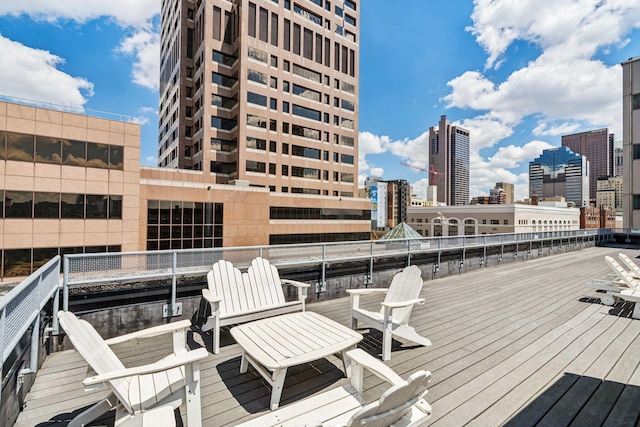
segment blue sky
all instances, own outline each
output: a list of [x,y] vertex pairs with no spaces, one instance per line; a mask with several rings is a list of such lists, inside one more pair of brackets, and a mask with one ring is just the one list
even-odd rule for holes
[[[517,199],[528,196],[527,164],[546,148],[560,145],[560,135],[608,126],[621,139],[621,62],[640,53],[640,3],[636,0],[427,0],[361,0],[360,69],[360,179],[375,174],[388,179],[406,178],[422,196],[428,179],[424,174],[399,164],[404,161],[421,166],[428,165],[427,131],[445,113],[450,121],[471,129],[471,196],[486,194],[496,181],[515,182]],[[0,6],[0,95],[127,115],[142,125],[141,163],[155,165],[157,149],[157,84],[159,40],[159,0],[62,0],[54,2],[3,0]]]

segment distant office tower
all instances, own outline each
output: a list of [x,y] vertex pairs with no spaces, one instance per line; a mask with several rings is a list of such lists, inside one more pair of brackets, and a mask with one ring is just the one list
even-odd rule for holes
[[330,1],[322,0],[295,2],[288,0],[218,1],[162,0],[158,162],[160,166],[204,171],[206,182],[226,184],[247,182],[251,186],[268,188],[273,192],[352,197],[357,193],[358,124],[359,0]]
[[640,228],[640,185],[635,177],[635,168],[640,158],[640,57],[636,57],[622,63],[623,73],[623,145],[624,157],[623,184],[623,227],[628,228]]
[[407,218],[407,209],[410,205],[411,199],[411,188],[409,183],[405,180],[392,180],[387,182],[387,227],[392,228],[399,224],[401,222],[406,222]]
[[438,201],[450,205],[466,205],[470,204],[469,195],[469,162],[470,134],[468,130],[451,124],[443,114],[437,127],[431,127],[429,131],[430,151],[430,164],[439,174],[435,176],[435,184],[438,188]]
[[589,206],[589,164],[585,156],[573,152],[566,147],[561,147],[544,150],[540,156],[529,164],[529,198],[538,197],[539,199],[557,197],[564,197],[567,202],[573,202],[578,207]]
[[562,146],[567,147],[575,153],[585,156],[589,163],[589,187],[591,202],[595,204],[595,198],[598,178],[613,176],[614,166],[614,135],[608,133],[608,128],[574,134],[562,136]]
[[514,183],[498,182],[493,189],[490,190],[490,195],[492,199],[491,204],[511,204],[515,203],[514,188]]
[[624,162],[623,159],[623,151],[622,147],[616,147],[614,150],[614,171],[613,176],[616,177],[622,177],[624,168],[623,167]]
[[611,177],[607,178],[603,177],[598,179],[597,183],[596,202],[596,207],[609,207],[618,210],[622,210],[623,178],[621,177]]

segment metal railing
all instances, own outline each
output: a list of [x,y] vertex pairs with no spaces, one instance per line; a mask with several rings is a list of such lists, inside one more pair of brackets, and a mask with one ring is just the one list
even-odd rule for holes
[[[60,256],[56,256],[32,274],[0,299],[0,350],[3,366],[29,328],[31,328],[30,364],[28,368],[21,371],[20,374],[34,373],[37,369],[38,364],[39,336],[41,311],[50,300],[54,298],[54,308],[59,305],[58,299],[60,283]],[[57,316],[53,315],[53,321],[57,329]]]
[[373,266],[376,259],[399,257],[405,257],[409,265],[413,256],[437,251],[439,264],[441,251],[462,250],[463,262],[467,248],[485,248],[499,246],[503,252],[505,245],[539,242],[551,242],[551,248],[555,240],[566,241],[585,239],[609,240],[613,236],[611,228],[585,230],[442,237],[390,240],[342,242],[329,243],[222,248],[92,254],[65,255],[63,273],[63,309],[68,310],[70,288],[120,282],[145,281],[163,279],[171,279],[171,307],[173,312],[176,301],[178,279],[183,277],[205,275],[216,261],[225,259],[241,269],[247,267],[253,259],[259,256],[269,259],[275,267],[321,265],[322,276],[320,286],[325,284],[326,270],[330,263],[362,260],[369,263],[369,277],[373,277]]

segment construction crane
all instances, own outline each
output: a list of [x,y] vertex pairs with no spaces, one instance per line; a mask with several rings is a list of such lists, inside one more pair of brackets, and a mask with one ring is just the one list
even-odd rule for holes
[[402,165],[415,169],[428,173],[430,177],[430,181],[429,181],[431,186],[435,186],[435,176],[444,176],[445,174],[440,172],[436,172],[434,169],[434,165],[431,165],[429,169],[424,168],[410,164],[406,162],[401,162]]

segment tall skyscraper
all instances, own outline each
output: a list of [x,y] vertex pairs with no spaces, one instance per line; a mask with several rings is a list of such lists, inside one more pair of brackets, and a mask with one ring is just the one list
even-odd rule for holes
[[358,125],[359,0],[293,2],[289,0],[203,0],[162,0],[160,91],[158,161],[160,166],[202,171],[207,182],[265,187],[274,192],[349,197],[357,195]]
[[640,187],[635,176],[636,161],[640,158],[640,55],[622,63],[623,73],[623,148],[624,156],[623,181],[623,227],[628,228],[640,228]]
[[457,126],[452,126],[443,114],[437,127],[431,127],[429,131],[430,151],[430,163],[436,171],[443,175],[435,175],[435,184],[438,188],[438,201],[450,205],[466,205],[470,204],[469,195],[469,164],[470,134],[468,130]]
[[575,203],[576,207],[584,207],[589,206],[589,164],[585,156],[573,152],[566,147],[545,149],[540,156],[529,163],[529,198],[543,198],[564,197],[566,201]]
[[595,202],[598,178],[613,176],[614,170],[614,135],[609,133],[607,128],[562,136],[562,146],[567,147],[575,153],[585,156],[589,163],[589,192],[592,204]]

